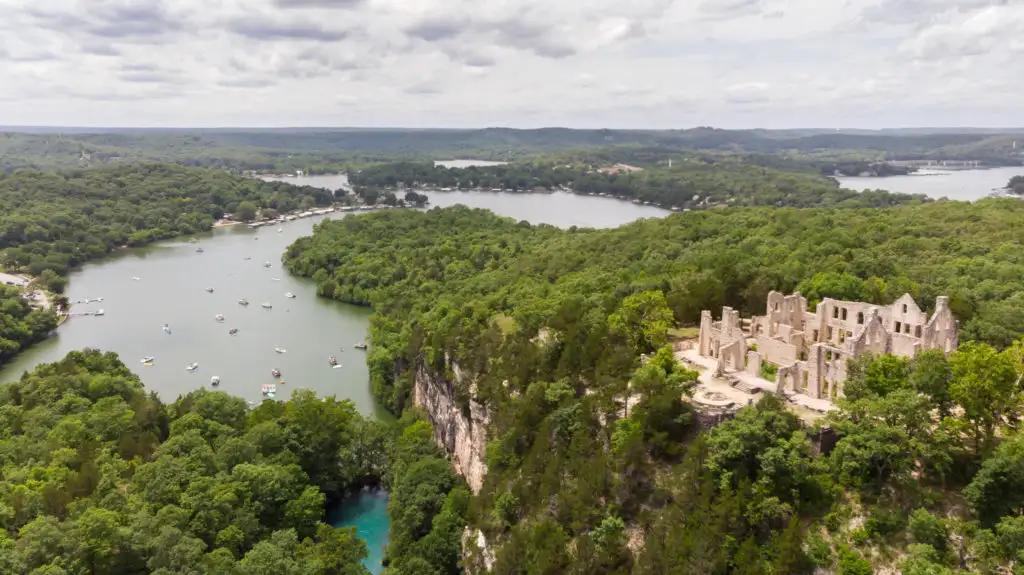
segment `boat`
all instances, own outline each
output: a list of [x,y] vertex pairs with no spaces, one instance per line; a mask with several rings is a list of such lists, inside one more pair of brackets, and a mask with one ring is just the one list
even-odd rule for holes
[[281,376],[281,372],[279,369],[275,368],[271,370],[271,372],[272,376],[276,378]]
[[329,365],[334,366],[338,364],[337,358],[334,356],[329,356],[328,361]]
[[105,311],[103,309],[99,309],[93,314],[97,316],[101,316],[105,315]]
[[272,384],[264,384],[262,387],[262,393],[267,396],[272,397],[276,392],[276,385]]
[[208,293],[212,293],[214,292],[214,288],[210,287],[205,288],[205,289]]
[[219,322],[223,322],[225,319],[223,315],[222,314],[219,314],[215,315],[215,320]]
[[251,260],[251,257],[245,257],[244,260],[247,261]]
[[238,328],[231,328],[228,333],[233,336],[234,334],[235,336],[238,332]]
[[280,278],[271,278],[272,281],[281,281]]
[[244,306],[250,305],[246,298],[241,298],[243,299],[238,300],[238,304]]
[[204,252],[203,248],[200,247],[195,249],[196,253],[202,253]]
[[342,365],[340,364],[336,364],[332,366],[334,370],[335,369],[342,368]]
[[261,304],[263,308],[268,309],[272,309],[272,304],[269,303],[269,302],[265,302]]
[[171,330],[168,323],[167,325],[166,322],[163,326],[163,329],[164,333],[169,334],[171,334]]
[[293,293],[289,292],[288,291],[285,295],[286,298],[295,299],[296,297]]
[[272,265],[270,261],[265,261],[263,265],[266,268],[270,268]]
[[353,346],[357,349],[364,350],[368,348],[367,344],[363,342],[358,343]]
[[131,279],[134,281],[138,281],[141,279],[137,276],[133,276]]
[[275,347],[274,351],[277,353],[282,354],[287,352],[287,350],[286,349],[279,346],[277,347]]
[[212,376],[210,381],[211,385],[215,387],[219,385],[220,384],[220,380],[219,376]]
[[146,364],[151,364],[153,363],[155,358],[152,356],[145,356],[145,357],[141,359],[141,363]]
[[198,369],[199,365],[198,363],[194,362],[186,366],[186,370],[190,372],[194,372]]
[[283,230],[284,229],[279,227],[277,230],[278,233],[281,233]]

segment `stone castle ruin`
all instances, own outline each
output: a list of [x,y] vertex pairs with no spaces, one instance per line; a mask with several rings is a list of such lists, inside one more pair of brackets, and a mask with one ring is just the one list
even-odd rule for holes
[[[744,372],[747,376],[760,377],[762,364],[766,362],[777,367],[775,389],[776,393],[796,393],[830,401],[843,395],[843,383],[847,377],[847,360],[863,353],[888,354],[911,358],[924,349],[940,349],[948,354],[957,348],[959,324],[949,309],[949,297],[939,296],[931,316],[921,310],[909,294],[904,294],[891,305],[883,306],[860,302],[849,302],[826,298],[817,304],[814,312],[809,312],[806,299],[799,292],[787,296],[773,290],[768,296],[766,314],[742,321],[737,311],[725,306],[720,321],[714,321],[710,311],[702,311],[698,354],[704,357],[717,359],[716,375],[721,376],[727,371]],[[751,340],[756,341],[756,352],[750,345]]]

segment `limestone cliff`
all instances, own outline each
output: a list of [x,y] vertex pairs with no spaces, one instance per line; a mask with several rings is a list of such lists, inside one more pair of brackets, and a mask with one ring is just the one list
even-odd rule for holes
[[[487,470],[485,459],[486,429],[489,419],[488,408],[471,399],[468,410],[464,411],[457,401],[454,383],[441,374],[434,373],[421,363],[415,371],[414,390],[414,404],[425,412],[434,429],[434,437],[438,444],[449,456],[455,471],[464,477],[473,493],[478,493],[482,486]],[[464,375],[456,364],[452,364],[452,372],[456,381],[460,381]]]

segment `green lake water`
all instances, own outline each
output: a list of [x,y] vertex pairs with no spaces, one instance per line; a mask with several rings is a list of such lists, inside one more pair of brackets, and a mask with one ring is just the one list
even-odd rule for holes
[[389,519],[387,514],[388,492],[381,490],[371,490],[367,489],[340,502],[329,510],[326,521],[334,527],[356,526],[358,535],[366,542],[369,555],[363,563],[370,572],[376,575],[382,571],[381,561],[384,555],[384,549],[388,541]]

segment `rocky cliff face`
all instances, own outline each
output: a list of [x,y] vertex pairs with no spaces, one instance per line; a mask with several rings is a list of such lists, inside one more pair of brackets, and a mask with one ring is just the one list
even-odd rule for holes
[[[487,470],[485,459],[486,431],[489,415],[486,407],[471,399],[468,413],[464,413],[456,400],[454,382],[447,380],[443,374],[431,373],[425,366],[421,365],[416,368],[414,384],[414,404],[424,410],[434,429],[434,435],[438,445],[448,453],[455,471],[464,477],[473,493],[478,493],[482,486]],[[451,364],[457,382],[465,376],[458,366]]]

